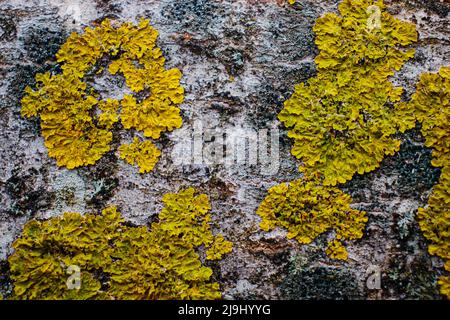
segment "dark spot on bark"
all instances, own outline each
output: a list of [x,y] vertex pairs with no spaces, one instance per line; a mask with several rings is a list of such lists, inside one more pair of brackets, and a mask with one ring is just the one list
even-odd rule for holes
[[172,25],[178,25],[183,32],[191,32],[195,33],[200,32],[208,32],[208,29],[213,26],[218,18],[224,13],[219,7],[215,0],[176,0],[170,2],[162,11],[163,17],[170,21]]
[[24,34],[20,38],[23,44],[23,47],[26,51],[27,57],[33,62],[39,64],[43,64],[48,61],[55,61],[55,55],[58,51],[61,45],[66,41],[67,35],[63,29],[50,29],[45,26],[33,25],[24,30]]
[[[403,198],[408,198],[426,202],[424,197],[427,193],[438,181],[440,174],[440,169],[436,168],[431,165],[432,155],[432,151],[423,146],[424,140],[420,133],[420,125],[417,128],[406,133],[402,138],[402,143],[400,151],[393,156],[389,156],[384,159],[380,165],[380,168],[370,173],[362,175],[356,174],[353,179],[345,184],[342,189],[353,197],[354,202],[367,202],[366,195],[367,187],[370,186],[375,177],[382,176],[396,176],[391,185],[386,185],[387,192],[383,197],[399,196]],[[371,190],[370,192],[379,194],[379,190]]]
[[16,38],[17,32],[16,23],[15,25],[14,17],[10,15],[8,15],[0,14],[0,41],[12,41]]
[[5,190],[12,200],[12,206],[7,210],[9,214],[15,216],[32,215],[38,210],[50,207],[54,199],[54,195],[46,190],[45,189],[42,183],[39,179],[40,174],[38,170],[32,168],[25,172],[17,169],[13,172],[12,177],[7,180],[5,184]]
[[356,299],[362,295],[358,288],[356,277],[350,272],[346,270],[329,267],[321,266],[319,267],[310,267],[292,270],[282,283],[281,288],[284,298],[293,300],[308,299],[312,300],[327,299],[343,300],[352,299]]
[[7,260],[0,260],[0,294],[4,299],[11,295],[13,290],[12,283],[10,276],[10,271],[9,264]]
[[109,152],[102,157],[95,165],[80,168],[80,173],[84,176],[85,180],[91,182],[93,191],[90,198],[86,199],[86,203],[97,210],[101,210],[106,206],[105,204],[113,195],[115,190],[119,184],[119,180],[116,174],[118,167],[118,160],[113,152]]

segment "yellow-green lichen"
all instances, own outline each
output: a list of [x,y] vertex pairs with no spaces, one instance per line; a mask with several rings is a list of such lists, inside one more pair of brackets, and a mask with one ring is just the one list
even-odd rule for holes
[[450,299],[450,276],[441,276],[438,281],[438,283],[440,286],[440,290],[441,294],[447,297],[447,299]]
[[442,67],[438,73],[431,73],[423,74],[409,103],[404,103],[399,107],[397,112],[398,116],[405,120],[404,123],[406,129],[414,127],[417,120],[421,125],[421,131],[425,139],[425,146],[432,148],[433,156],[432,164],[436,167],[444,167],[450,165],[450,132],[449,128],[450,118],[450,67]]
[[[316,59],[318,74],[306,83],[297,85],[291,98],[286,101],[278,118],[290,129],[288,136],[294,139],[292,154],[303,161],[304,165],[301,169],[306,175],[320,178],[326,186],[349,181],[356,172],[362,174],[374,170],[385,156],[393,154],[399,150],[400,142],[392,136],[398,131],[401,120],[395,116],[392,105],[400,100],[402,89],[394,87],[388,78],[401,68],[404,62],[414,56],[414,50],[405,51],[398,48],[414,42],[418,38],[413,24],[400,21],[383,11],[381,15],[381,28],[368,30],[368,20],[371,14],[366,10],[374,1],[344,0],[339,7],[341,17],[331,12],[318,19],[314,27],[316,42],[320,52]],[[378,7],[383,8],[382,1],[376,1]]]
[[131,144],[124,144],[119,147],[119,151],[120,157],[130,164],[133,165],[137,164],[139,168],[140,173],[151,172],[158,161],[161,154],[160,150],[150,141],[140,141],[136,136]]
[[[405,61],[413,57],[415,51],[401,49],[417,40],[417,33],[414,25],[396,19],[386,12],[382,1],[356,0],[343,0],[339,7],[340,15],[329,13],[318,19],[314,27],[319,54],[315,60],[318,69],[317,76],[296,86],[293,94],[286,102],[278,117],[289,130],[288,136],[294,139],[292,154],[304,162],[300,169],[304,174],[303,180],[291,182],[289,186],[283,184],[272,188],[258,210],[258,214],[262,217],[261,228],[267,230],[279,226],[288,230],[288,237],[295,238],[301,243],[309,243],[320,234],[334,229],[337,238],[329,242],[326,252],[331,258],[346,260],[348,256],[341,240],[361,239],[367,218],[364,213],[350,208],[351,198],[333,186],[349,181],[356,173],[363,174],[375,169],[386,155],[391,155],[400,149],[400,141],[393,136],[398,132],[408,126],[398,114],[396,106],[400,101],[403,89],[394,86],[388,79],[402,67]],[[379,12],[379,20],[375,24],[373,12]],[[373,11],[375,5],[379,10]]]
[[[399,115],[409,121],[408,127],[414,127],[416,121],[421,122],[421,130],[425,140],[425,145],[433,150],[433,156],[432,165],[442,168],[439,182],[433,189],[426,208],[418,208],[418,219],[420,227],[425,237],[430,243],[428,250],[430,254],[438,256],[445,260],[444,269],[450,273],[450,67],[442,67],[438,73],[422,75],[411,101],[400,108]],[[442,276],[439,281],[442,294],[450,298],[450,276]]]
[[[327,247],[326,252],[329,257],[333,259],[346,260],[348,259],[348,253],[346,249],[341,242],[337,240],[332,240],[334,241],[329,242]],[[364,228],[364,225],[361,227]],[[365,222],[368,220],[364,221]]]
[[[161,133],[181,127],[182,121],[178,106],[183,100],[184,89],[180,86],[181,72],[177,69],[166,70],[164,66],[165,60],[160,49],[155,45],[159,33],[144,19],[136,26],[130,23],[114,26],[108,19],[95,28],[86,28],[83,34],[72,33],[57,54],[57,61],[61,64],[62,74],[36,74],[37,84],[35,90],[27,86],[22,102],[22,115],[26,117],[40,117],[42,133],[50,157],[55,158],[58,166],[65,166],[70,169],[95,163],[110,149],[113,125],[120,121],[125,129],[135,129],[143,132],[144,136],[158,139]],[[85,77],[96,70],[98,61],[107,55],[114,59],[107,68],[112,75],[121,74],[125,77],[126,83],[133,92],[144,94],[144,98],[138,102],[132,95],[127,95],[120,101],[113,99],[104,100],[86,84]]]
[[431,255],[436,255],[442,258],[445,262],[444,266],[446,271],[450,271],[450,166],[446,166],[442,170],[441,176],[438,184],[433,189],[426,208],[419,208],[418,213],[418,217],[419,225],[425,237],[430,243],[428,247],[428,250]]
[[350,208],[351,198],[335,187],[321,186],[314,181],[297,180],[287,184],[280,184],[270,189],[269,194],[261,204],[257,212],[263,218],[260,227],[267,232],[279,226],[288,230],[288,238],[293,238],[302,244],[309,244],[318,236],[323,233],[334,230],[336,238],[329,245],[327,252],[333,258],[346,260],[347,254],[341,242],[345,240],[361,239],[367,218],[364,212]]
[[[200,254],[205,255],[207,260],[221,259],[222,255],[231,251],[232,245],[220,235],[214,236],[210,226],[210,206],[207,196],[203,194],[196,196],[193,187],[175,194],[167,194],[163,197],[164,207],[160,213],[158,223],[153,223],[150,230],[146,227],[133,227],[127,225],[115,207],[106,208],[100,215],[71,213],[45,221],[32,220],[25,225],[22,236],[13,245],[15,251],[9,258],[14,289],[13,298],[18,299],[217,299],[221,297],[218,283],[211,281],[212,270],[201,263]],[[79,289],[69,289],[67,285],[68,276],[67,268],[74,265],[80,268],[81,281]]]

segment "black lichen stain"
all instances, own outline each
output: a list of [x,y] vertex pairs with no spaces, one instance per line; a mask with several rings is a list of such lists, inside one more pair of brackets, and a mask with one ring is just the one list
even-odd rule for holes
[[421,249],[424,253],[419,255],[415,254],[414,247],[410,246],[400,248],[399,251],[390,256],[390,263],[381,280],[384,298],[409,299],[431,300],[443,299],[439,292],[439,287],[437,284],[437,274],[432,268],[431,258],[426,253],[426,244],[423,244]]
[[51,29],[45,26],[34,25],[26,29],[19,39],[23,44],[23,48],[25,49],[27,58],[34,63],[39,64],[43,64],[49,60],[53,60],[60,47],[65,41],[67,37],[67,32],[63,29]]
[[[12,75],[9,81],[7,90],[9,94],[8,99],[11,103],[6,104],[8,108],[12,107],[18,111],[20,110],[21,103],[20,102],[23,97],[25,93],[24,91],[27,86],[32,87],[32,88],[36,85],[35,76],[38,73],[53,72],[57,73],[61,71],[59,65],[52,63],[45,63],[41,65],[29,64],[16,64],[9,69]],[[35,121],[36,120],[30,119],[31,122]]]
[[[249,45],[249,40],[244,32],[238,28],[242,24],[234,25],[227,25],[226,28],[222,28],[222,23],[223,17],[229,16],[231,8],[213,1],[197,0],[190,0],[188,1],[175,1],[167,5],[163,11],[163,15],[179,33],[184,35],[178,38],[180,46],[187,49],[193,54],[216,60],[223,64],[230,76],[235,76],[240,75],[243,71],[246,63],[249,61],[252,49]],[[236,13],[236,16],[241,16],[243,13]]]
[[385,3],[387,6],[400,5],[415,9],[425,9],[429,12],[436,14],[443,18],[447,17],[450,12],[450,3],[446,0],[442,1],[436,0],[431,1],[429,0],[390,0],[386,0]]
[[284,299],[297,300],[301,300],[306,299],[310,300],[331,299],[339,300],[356,299],[362,296],[355,276],[347,270],[330,267],[320,266],[316,267],[294,268],[286,277],[280,287]]
[[303,62],[299,64],[298,68],[287,70],[283,72],[285,81],[286,81],[290,84],[289,87],[291,88],[288,96],[292,95],[294,89],[294,85],[301,82],[305,83],[311,78],[317,76],[317,71],[315,63],[311,61],[312,62]]
[[380,191],[369,189],[374,178],[381,176],[396,176],[392,184],[386,186],[388,194],[384,195],[378,195],[382,198],[394,196],[411,199],[426,203],[426,197],[434,185],[438,182],[440,174],[440,169],[436,168],[431,165],[432,155],[432,151],[423,145],[424,140],[420,132],[420,128],[418,125],[414,130],[410,130],[402,136],[402,142],[400,150],[393,156],[389,156],[384,159],[380,165],[380,168],[370,173],[362,175],[356,174],[352,180],[343,185],[342,190],[351,195],[355,202],[368,202],[366,191],[369,191],[371,198]]
[[17,33],[17,29],[16,24],[14,20],[14,16],[6,14],[0,13],[0,41],[4,41],[6,42],[13,41],[16,37]]
[[383,298],[410,299],[440,299],[439,287],[437,284],[437,273],[433,266],[433,262],[431,257],[427,251],[427,244],[416,220],[416,212],[411,212],[403,215],[393,212],[392,219],[393,217],[392,231],[397,245],[393,248],[389,255],[388,267],[383,275],[382,282]]
[[[269,29],[270,39],[274,44],[273,48],[277,54],[277,59],[289,60],[294,61],[303,59],[309,56],[315,56],[318,52],[315,42],[315,37],[312,29],[314,24],[306,21],[302,16],[298,17],[288,16],[283,16],[274,20]],[[291,50],[294,46],[295,50]]]
[[212,26],[214,26],[216,20],[222,16],[223,16],[224,12],[219,10],[220,7],[218,6],[217,1],[211,0],[176,0],[171,2],[162,10],[162,15],[173,24],[180,26],[180,30],[182,29],[187,32],[207,31]]
[[436,168],[431,165],[432,155],[432,150],[427,148],[423,147],[424,140],[418,129],[408,132],[406,139],[402,144],[400,152],[393,156],[387,159],[386,163],[385,170],[397,174],[399,178],[395,187],[401,196],[408,197],[412,197],[419,199],[431,189],[438,182],[440,174],[440,169]]
[[7,260],[0,260],[0,298],[6,298],[12,294],[12,290],[13,290],[12,286],[12,282],[10,276],[10,271],[9,264]]
[[117,176],[118,164],[118,160],[112,151],[102,157],[95,165],[81,168],[79,170],[80,174],[84,176],[86,181],[92,183],[94,191],[90,198],[86,199],[86,204],[97,210],[101,210],[106,206],[106,202],[113,196],[115,190],[119,184],[119,180]]
[[35,74],[38,73],[39,68],[33,65],[20,65],[18,64],[11,68],[11,71],[15,74],[9,82],[8,88],[11,94],[13,94],[18,102],[21,98],[23,94],[24,89],[28,86],[34,86],[36,83],[35,78]]
[[[256,110],[248,120],[255,125],[256,128],[267,128],[267,123],[276,120],[278,115],[283,108],[283,104],[287,97],[292,95],[294,84],[299,82],[305,82],[316,74],[316,71],[314,63],[302,63],[299,67],[294,70],[288,70],[282,69],[278,70],[277,74],[267,76],[265,84],[259,87],[259,90],[254,93],[249,95],[250,104],[256,108]],[[283,81],[279,81],[279,79],[283,79]],[[275,73],[277,71],[271,71]]]
[[45,176],[46,172],[41,172],[34,168],[32,168],[27,171],[19,171],[18,169],[14,170],[12,176],[6,181],[5,186],[6,193],[9,195],[12,201],[12,205],[6,210],[10,215],[15,216],[33,215],[37,211],[41,209],[49,209],[54,199],[54,194],[45,190],[44,186],[38,182],[39,175]]

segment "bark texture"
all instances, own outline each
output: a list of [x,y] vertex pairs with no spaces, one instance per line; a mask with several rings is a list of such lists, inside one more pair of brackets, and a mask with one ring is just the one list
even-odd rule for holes
[[[283,230],[267,233],[260,230],[256,210],[272,185],[302,177],[297,169],[299,162],[289,153],[292,143],[276,116],[292,93],[295,85],[315,75],[314,57],[317,53],[312,28],[317,18],[326,12],[337,12],[338,0],[298,0],[294,6],[280,0],[144,0],[140,1],[74,0],[0,1],[0,293],[7,296],[12,290],[6,258],[12,253],[11,245],[28,220],[47,218],[69,211],[84,212],[98,211],[109,204],[116,204],[129,222],[139,225],[151,224],[161,207],[163,194],[193,186],[210,197],[215,230],[234,243],[234,251],[213,265],[215,280],[219,282],[225,298],[268,299],[350,298],[365,299],[440,299],[436,281],[443,262],[427,253],[427,245],[415,219],[417,208],[425,206],[432,187],[439,178],[440,170],[431,166],[431,151],[423,146],[424,141],[418,129],[403,134],[401,151],[391,157],[387,157],[376,171],[354,178],[342,188],[354,198],[354,207],[366,211],[369,218],[363,238],[348,245],[349,259],[346,263],[332,260],[325,256],[326,236],[321,236],[309,245],[301,246],[293,240],[287,240]],[[182,110],[183,128],[163,136],[157,143],[162,152],[160,161],[151,173],[142,175],[137,169],[120,160],[116,152],[110,152],[94,165],[73,170],[58,167],[53,159],[49,158],[40,133],[39,121],[20,117],[20,100],[27,85],[34,85],[34,74],[55,68],[55,54],[71,32],[81,32],[84,27],[107,18],[123,21],[138,21],[140,17],[148,18],[160,34],[158,44],[167,60],[167,68],[178,67],[183,73],[182,84],[186,92]],[[171,153],[177,140],[193,129],[195,120],[201,120],[204,127],[219,131],[239,127],[255,130],[276,127],[280,129],[280,167],[275,175],[264,175],[258,166],[240,166],[231,171],[220,165],[173,166]],[[394,1],[385,1],[390,13],[401,19],[415,22],[420,40],[415,44],[416,54],[393,79],[394,83],[405,87],[407,100],[423,72],[437,72],[440,66],[449,65],[450,42],[449,17],[450,5],[444,1],[406,0]],[[115,76],[96,80],[95,87],[105,97],[122,95],[121,80]],[[378,268],[381,272],[381,290],[369,290],[366,284],[367,277]],[[123,131],[120,138],[127,138]]]

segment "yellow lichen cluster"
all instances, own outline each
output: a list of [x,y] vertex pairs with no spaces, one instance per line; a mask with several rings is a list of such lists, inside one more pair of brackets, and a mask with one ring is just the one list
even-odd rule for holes
[[[207,196],[203,194],[196,196],[193,187],[175,194],[167,194],[162,198],[165,206],[160,213],[158,223],[153,223],[150,230],[146,227],[133,227],[127,225],[115,207],[106,208],[100,215],[71,213],[42,222],[33,220],[26,224],[22,235],[13,245],[15,251],[9,258],[15,299],[217,299],[221,297],[218,283],[211,281],[212,269],[201,264],[200,254],[204,254],[208,260],[221,259],[222,255],[231,251],[233,245],[224,239],[222,235],[213,236],[210,225],[210,206]],[[80,285],[78,289],[67,287],[68,276],[67,271],[70,266],[80,267]],[[205,252],[199,248],[207,248]]]
[[[403,89],[394,87],[388,78],[401,68],[405,61],[414,56],[414,50],[403,50],[399,47],[408,45],[417,40],[417,33],[413,24],[397,20],[386,12],[382,1],[356,0],[344,0],[339,6],[340,16],[331,12],[318,19],[314,27],[319,54],[315,60],[318,71],[317,76],[296,86],[293,95],[284,103],[284,107],[278,116],[289,130],[288,136],[294,139],[292,154],[304,162],[300,169],[304,174],[303,181],[293,181],[289,186],[284,185],[273,187],[257,212],[263,219],[261,226],[266,230],[279,226],[288,229],[290,237],[294,237],[301,243],[308,243],[321,233],[334,229],[337,237],[329,243],[326,251],[329,257],[346,260],[348,255],[341,240],[361,238],[367,219],[364,213],[350,208],[351,198],[333,186],[349,181],[357,173],[362,174],[375,170],[386,155],[391,155],[400,149],[400,141],[393,136],[405,126],[395,111],[395,104],[400,102]],[[379,23],[373,24],[373,5],[379,9]]]
[[[405,61],[414,56],[414,50],[403,51],[397,47],[411,44],[417,37],[414,25],[395,19],[385,11],[381,13],[381,28],[368,29],[370,14],[367,9],[374,1],[352,0],[345,0],[338,6],[342,17],[331,12],[318,19],[314,27],[316,42],[320,52],[316,59],[318,74],[306,83],[297,85],[291,98],[286,101],[278,118],[290,129],[288,136],[294,139],[292,154],[304,162],[302,169],[306,175],[316,177],[323,181],[323,185],[334,185],[350,180],[355,173],[362,174],[374,170],[386,155],[391,155],[399,150],[400,141],[392,137],[398,130],[401,121],[393,111],[392,105],[400,100],[402,89],[394,87],[388,78],[401,68]],[[378,7],[383,8],[382,1],[377,1]]]
[[293,238],[302,244],[309,244],[319,235],[331,230],[335,230],[335,239],[330,241],[327,253],[331,258],[347,260],[347,252],[343,246],[341,241],[361,238],[367,218],[364,212],[350,208],[351,198],[338,189],[318,185],[315,181],[297,180],[287,184],[281,184],[269,189],[269,195],[264,199],[257,212],[263,218],[260,227],[267,232],[279,226],[288,230],[288,238]]
[[[414,127],[416,122],[421,123],[422,133],[425,138],[425,146],[432,148],[433,156],[432,165],[442,168],[440,179],[438,183],[433,189],[426,208],[418,208],[418,218],[420,227],[426,239],[432,243],[427,247],[430,254],[439,256],[445,260],[444,270],[450,271],[450,67],[442,67],[438,73],[422,75],[411,101],[402,105],[399,111],[399,116],[409,121],[407,127]],[[442,276],[439,281],[442,293],[450,299],[450,276]]]
[[[37,85],[35,90],[27,86],[22,102],[22,115],[26,117],[40,117],[42,133],[50,157],[55,158],[59,166],[65,166],[70,169],[93,164],[109,151],[112,138],[112,126],[120,121],[125,129],[135,129],[143,132],[144,136],[158,139],[161,133],[181,127],[182,121],[177,105],[183,101],[184,89],[180,86],[181,72],[177,69],[166,70],[164,66],[165,60],[160,49],[156,45],[158,32],[144,19],[136,26],[130,23],[124,23],[119,26],[113,26],[109,20],[105,20],[97,28],[86,28],[83,34],[72,33],[57,54],[57,61],[61,64],[62,74],[36,74]],[[120,101],[113,99],[101,100],[98,94],[86,84],[85,77],[97,69],[98,61],[107,55],[113,59],[108,68],[111,74],[123,74],[127,85],[133,92],[148,95],[140,101],[128,94]],[[144,164],[147,168],[155,166],[152,162]]]
[[152,143],[149,141],[140,141],[136,136],[131,144],[122,144],[119,148],[120,157],[130,164],[133,165],[137,164],[139,168],[140,173],[151,172],[158,161],[161,154],[160,150]]

